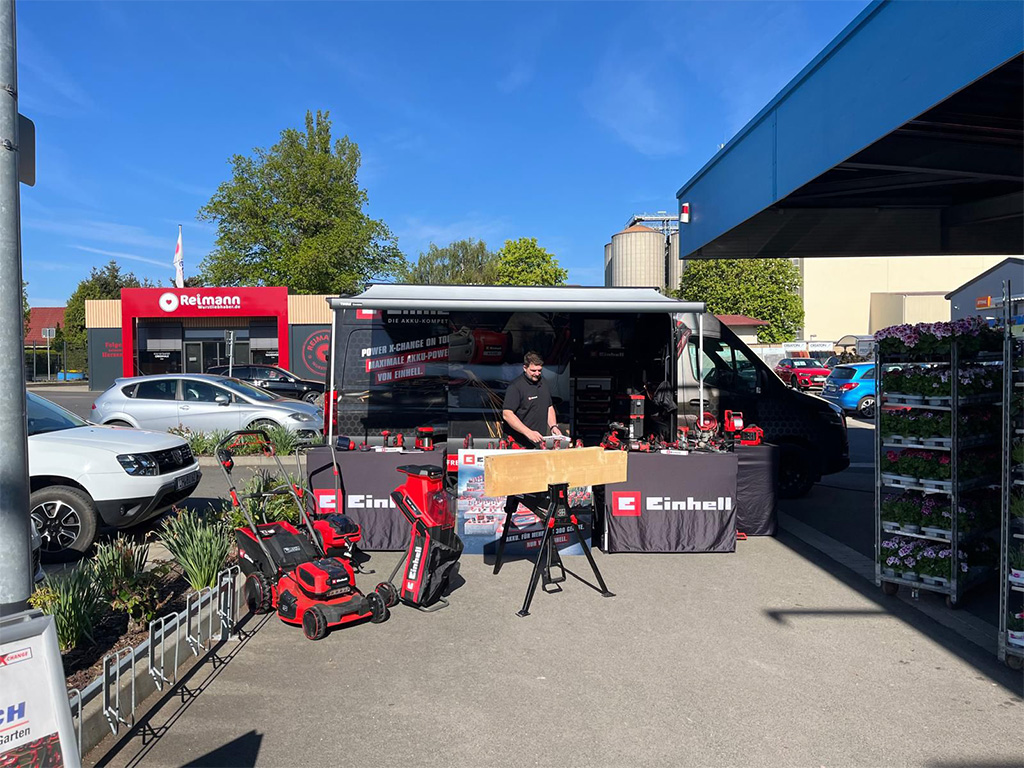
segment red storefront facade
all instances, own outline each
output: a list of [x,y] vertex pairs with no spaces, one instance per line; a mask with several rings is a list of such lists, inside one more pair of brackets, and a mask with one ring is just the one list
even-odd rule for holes
[[286,287],[257,287],[253,288],[153,288],[123,289],[121,293],[121,331],[124,354],[122,360],[124,376],[174,372],[201,373],[213,365],[225,364],[230,351],[226,349],[226,330],[234,331],[234,354],[236,364],[263,363],[290,367],[289,346],[288,291]]

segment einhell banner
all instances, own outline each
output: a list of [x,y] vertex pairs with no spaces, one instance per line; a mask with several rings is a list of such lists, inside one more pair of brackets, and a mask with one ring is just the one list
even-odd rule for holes
[[736,454],[692,454],[685,456],[630,453],[628,461],[627,481],[607,487],[605,494],[605,546],[607,552],[731,552],[735,550],[736,533],[737,459]]

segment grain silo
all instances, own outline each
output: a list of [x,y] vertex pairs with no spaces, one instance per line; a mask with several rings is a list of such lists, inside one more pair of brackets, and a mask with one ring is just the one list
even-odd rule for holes
[[676,291],[679,287],[684,266],[684,262],[679,257],[679,234],[678,231],[671,233],[669,240],[669,250],[666,256],[666,264],[667,282],[666,287],[667,291]]
[[615,287],[652,287],[664,289],[665,283],[665,237],[661,232],[641,225],[633,225],[612,236],[611,247],[611,285]]
[[613,285],[612,280],[612,270],[611,266],[612,258],[612,244],[610,242],[604,246],[604,283],[605,287],[610,287]]

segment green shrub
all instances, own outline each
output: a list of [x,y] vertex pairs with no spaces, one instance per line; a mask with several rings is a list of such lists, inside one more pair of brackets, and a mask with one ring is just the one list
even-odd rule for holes
[[157,582],[160,574],[145,571],[149,552],[149,543],[137,543],[119,534],[113,542],[97,544],[95,555],[91,562],[96,582],[113,610],[126,613],[133,622],[143,625],[155,617],[159,596]]
[[1024,519],[1024,494],[1015,494],[1010,496],[1010,513],[1012,517]]
[[[283,479],[278,475],[265,469],[259,469],[242,485],[239,495],[251,496],[256,495],[261,498],[243,498],[240,502],[256,524],[274,521],[284,521],[294,524],[299,524],[299,511],[292,496],[288,493],[271,495],[272,491],[286,487],[287,483],[299,482],[289,474]],[[248,523],[240,509],[231,505],[228,510],[225,519],[232,528],[247,527]]]
[[92,567],[84,564],[63,574],[48,575],[45,580],[29,598],[29,604],[54,617],[59,644],[62,651],[73,649],[84,639],[92,640],[92,632],[95,622],[105,607],[102,593],[95,579]]
[[161,539],[183,570],[191,587],[196,590],[216,585],[217,576],[224,567],[231,544],[230,532],[226,524],[212,515],[178,509],[164,521],[161,530]]
[[268,435],[276,453],[282,457],[284,457],[294,453],[296,447],[300,442],[296,434],[281,426],[277,426],[272,428],[268,431]]
[[1024,547],[1010,547],[1008,554],[1009,565],[1016,570],[1024,570]]

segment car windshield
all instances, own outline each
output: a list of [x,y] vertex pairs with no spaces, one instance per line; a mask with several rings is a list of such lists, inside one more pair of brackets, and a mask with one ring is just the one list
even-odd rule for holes
[[856,372],[855,368],[843,366],[839,366],[832,371],[830,378],[834,380],[846,380],[853,379]]
[[822,364],[817,360],[802,358],[792,359],[792,367],[797,369],[804,368],[821,368]]
[[27,393],[27,423],[29,436],[51,432],[60,431],[89,425],[88,423],[72,413],[32,393]]
[[225,378],[217,382],[221,386],[247,398],[255,401],[266,402],[280,400],[281,398],[265,390],[237,379],[229,378]]

